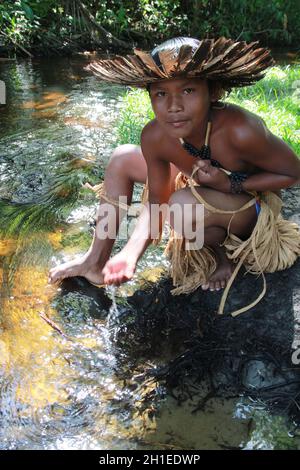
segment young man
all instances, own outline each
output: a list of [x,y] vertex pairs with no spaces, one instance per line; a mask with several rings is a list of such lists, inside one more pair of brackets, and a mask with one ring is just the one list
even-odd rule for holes
[[[298,182],[300,178],[300,163],[296,155],[285,143],[270,132],[260,118],[237,106],[220,103],[221,94],[232,87],[248,85],[262,78],[262,73],[272,62],[268,50],[257,48],[255,43],[250,44],[224,39],[199,41],[191,38],[175,38],[160,45],[149,54],[135,50],[135,56],[120,57],[91,64],[90,69],[103,80],[148,88],[155,119],[146,125],[141,135],[141,146],[125,145],[118,147],[113,154],[106,170],[104,185],[100,194],[104,200],[114,204],[124,195],[130,205],[134,182],[148,183],[149,196],[132,235],[122,250],[109,260],[114,238],[98,239],[96,232],[90,249],[83,257],[52,269],[49,276],[51,283],[69,276],[83,276],[92,283],[120,284],[132,278],[138,260],[155,237],[150,232],[151,207],[155,204],[178,204],[186,221],[192,225],[196,223],[195,215],[185,214],[185,207],[204,203],[204,248],[193,253],[185,249],[185,242],[171,240],[168,251],[171,256],[173,281],[177,288],[174,293],[190,292],[201,285],[203,289],[218,290],[225,287],[233,272],[232,260],[249,268],[254,272],[273,271],[290,266],[300,254],[300,237],[298,227],[286,220],[283,227],[280,215],[280,199],[275,193]],[[277,241],[263,238],[262,232],[270,231]],[[260,260],[253,244],[253,236],[261,252]],[[160,215],[159,226],[161,231],[164,220]],[[259,219],[265,227],[263,231],[258,224]],[[266,249],[269,253],[269,259],[265,259]],[[229,225],[231,239],[227,237]]]

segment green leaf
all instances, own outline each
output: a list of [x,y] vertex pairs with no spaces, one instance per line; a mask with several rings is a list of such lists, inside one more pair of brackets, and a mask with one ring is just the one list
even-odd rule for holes
[[26,2],[22,1],[21,4],[22,7],[24,12],[25,12],[26,17],[31,20],[35,19],[34,18],[34,14],[32,10],[28,4]]

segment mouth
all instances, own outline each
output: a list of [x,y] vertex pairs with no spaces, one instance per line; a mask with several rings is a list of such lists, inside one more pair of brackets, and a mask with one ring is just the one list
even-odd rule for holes
[[176,121],[168,121],[167,123],[171,126],[175,128],[180,128],[186,125],[188,121],[186,120],[178,120]]

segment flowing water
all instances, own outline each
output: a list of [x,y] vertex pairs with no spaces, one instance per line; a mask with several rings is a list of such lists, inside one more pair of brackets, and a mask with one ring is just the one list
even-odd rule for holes
[[140,277],[155,277],[165,262],[159,251],[150,249],[142,259],[135,279],[120,288],[96,289],[80,278],[68,280],[61,287],[47,284],[47,273],[50,267],[85,252],[91,240],[96,203],[94,195],[82,187],[85,182],[96,183],[101,178],[112,148],[116,145],[115,122],[124,92],[122,88],[101,84],[82,69],[88,60],[83,56],[75,59],[20,60],[0,63],[0,78],[7,86],[7,104],[0,107],[0,232],[0,401],[0,449],[169,449],[272,448],[297,446],[288,431],[283,418],[271,416],[257,405],[241,400],[211,400],[205,409],[192,414],[193,404],[191,399],[179,407],[173,397],[167,394],[163,387],[148,380],[140,380],[139,372],[163,363],[169,352],[167,344],[160,357],[140,357],[138,367],[133,366],[132,358],[116,341],[116,333],[122,322],[122,313],[126,305],[126,296],[133,293],[140,284]]

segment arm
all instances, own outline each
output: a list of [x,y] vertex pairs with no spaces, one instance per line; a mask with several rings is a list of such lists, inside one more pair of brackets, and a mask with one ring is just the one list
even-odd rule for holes
[[[245,163],[251,164],[257,171],[244,181],[242,186],[245,191],[275,191],[292,186],[300,181],[300,161],[290,147],[281,140],[272,134],[265,126],[261,120],[256,117],[243,116],[231,124],[228,133],[229,139],[231,146]],[[199,168],[195,179],[198,183],[226,193],[231,192],[231,185],[228,177],[222,170],[212,167],[209,161],[198,161],[195,166]]]
[[290,147],[280,139],[272,134],[265,126],[262,121],[250,118],[250,121],[235,128],[232,132],[232,144],[239,152],[242,156],[242,160],[253,165],[259,169],[259,172],[248,177],[243,184],[244,191],[275,191],[292,186],[300,181],[300,161]]
[[142,152],[147,164],[147,169],[149,193],[149,202],[144,206],[140,215],[135,228],[129,240],[122,250],[137,261],[143,254],[151,242],[156,238],[162,230],[165,218],[165,214],[161,212],[158,213],[159,220],[152,220],[153,211],[151,210],[154,204],[160,205],[168,202],[171,192],[170,169],[170,164],[160,157],[157,143],[160,139],[155,135],[157,131],[153,129],[154,125],[152,121],[143,129],[141,137],[141,144]]
[[[165,217],[159,212],[159,224],[152,224],[151,217],[151,206],[156,203],[160,204],[168,201],[171,193],[170,170],[170,164],[159,157],[155,142],[161,142],[153,136],[152,123],[149,123],[144,129],[142,133],[141,140],[142,152],[147,164],[148,174],[149,196],[149,202],[145,204],[135,226],[133,233],[122,250],[107,262],[103,270],[104,278],[104,282],[108,284],[117,284],[128,281],[133,275],[138,261],[151,243],[153,239],[157,238],[163,225]],[[156,230],[150,230],[153,226]]]
[[137,262],[152,241],[149,234],[150,220],[149,204],[147,203],[143,208],[141,213],[137,220],[137,223],[131,236],[121,251],[108,260],[103,269],[102,272],[104,276],[104,284],[119,284],[127,281],[132,278],[135,271]]

